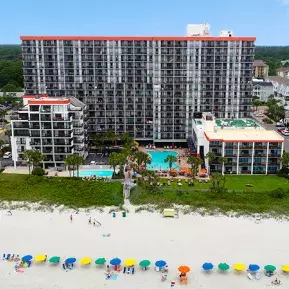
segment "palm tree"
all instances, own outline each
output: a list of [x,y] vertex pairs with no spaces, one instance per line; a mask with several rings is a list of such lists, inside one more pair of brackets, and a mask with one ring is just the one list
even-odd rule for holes
[[218,156],[218,161],[221,165],[221,169],[223,175],[224,173],[224,163],[225,165],[228,161],[228,159],[224,157],[220,156],[219,158]]
[[43,155],[42,155],[41,151],[37,150],[25,150],[23,154],[24,159],[26,160],[29,168],[29,175],[30,173],[30,168],[32,165],[32,169],[33,169],[40,164],[40,163],[43,159]]
[[65,160],[65,166],[69,167],[68,168],[70,178],[71,176],[71,170],[73,170],[73,177],[74,175],[74,159],[73,155],[69,155]]
[[31,154],[31,150],[25,150],[23,153],[23,157],[27,162],[29,171],[29,175],[31,172],[31,168],[30,170],[32,163]]
[[191,165],[191,169],[193,176],[194,179],[196,175],[199,169],[199,168],[203,162],[204,161],[200,158],[196,156],[192,155],[190,157],[189,155],[187,162]]
[[173,164],[177,162],[177,157],[173,155],[168,155],[165,159],[164,161],[169,164],[169,169],[172,170],[172,168]]
[[74,160],[74,164],[76,168],[77,172],[77,177],[79,177],[79,170],[80,164],[81,166],[84,162],[84,160],[83,156],[79,155],[75,153],[74,155],[73,153]]
[[213,152],[208,152],[205,157],[208,161],[208,171],[210,175],[210,166],[212,161],[216,158],[216,154]]
[[[121,164],[123,160],[123,155],[119,153],[114,152],[110,154],[109,159],[109,165],[113,168],[114,174],[115,176],[115,171],[117,166]],[[121,157],[120,155],[121,155],[122,155]]]
[[103,150],[105,138],[105,135],[102,133],[97,133],[94,135],[93,142],[93,143],[96,147],[97,148],[99,147],[102,154]]
[[146,165],[151,162],[150,156],[146,153],[141,151],[136,151],[133,155],[133,160],[136,161],[138,170],[143,163],[146,167]]
[[116,138],[116,136],[112,129],[109,129],[105,134],[105,140],[109,142],[113,145]]

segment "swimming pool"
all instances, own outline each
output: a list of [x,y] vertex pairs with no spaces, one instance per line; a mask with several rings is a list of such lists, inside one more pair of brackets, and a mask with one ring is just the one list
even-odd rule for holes
[[[151,164],[149,164],[147,165],[147,169],[152,170],[168,170],[169,168],[169,163],[165,163],[164,161],[167,156],[172,155],[177,157],[178,155],[179,154],[175,151],[147,151],[147,152],[151,157]],[[177,169],[179,168],[177,164],[175,162],[172,167],[173,169]]]
[[113,170],[83,170],[79,172],[79,176],[82,177],[96,176],[97,177],[107,177],[111,178],[113,174]]

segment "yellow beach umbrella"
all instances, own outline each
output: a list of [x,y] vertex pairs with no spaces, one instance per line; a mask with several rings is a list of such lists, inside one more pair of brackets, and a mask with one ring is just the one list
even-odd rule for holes
[[238,263],[234,265],[234,269],[237,271],[242,271],[246,269],[246,266],[244,264]]
[[286,272],[287,274],[289,271],[289,265],[285,265],[283,266],[282,267],[282,271]]
[[81,259],[80,262],[82,265],[87,265],[91,263],[92,261],[92,259],[88,257],[85,257]]
[[134,266],[136,264],[136,260],[134,259],[127,259],[124,261],[124,265],[130,267],[130,266]]
[[47,257],[46,255],[39,255],[35,257],[34,256],[34,260],[37,262],[41,262],[46,261]]

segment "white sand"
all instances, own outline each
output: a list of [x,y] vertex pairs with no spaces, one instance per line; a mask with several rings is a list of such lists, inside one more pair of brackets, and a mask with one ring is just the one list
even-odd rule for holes
[[[30,254],[35,255],[44,253],[49,256],[60,255],[63,259],[72,256],[78,258],[89,256],[95,259],[99,257],[105,257],[109,260],[114,257],[118,257],[123,260],[132,257],[138,260],[149,259],[154,262],[159,259],[167,260],[169,267],[168,282],[161,283],[161,274],[154,271],[153,266],[147,271],[142,271],[137,267],[135,275],[119,274],[118,280],[104,280],[104,270],[98,268],[93,264],[86,268],[81,267],[77,261],[76,269],[66,272],[59,266],[54,267],[50,264],[37,264],[33,262],[31,268],[26,269],[24,273],[16,273],[13,269],[14,263],[0,261],[0,288],[7,289],[12,288],[27,289],[73,288],[100,289],[106,288],[131,289],[144,289],[169,288],[171,279],[177,281],[178,273],[177,269],[179,265],[190,265],[192,270],[188,275],[188,288],[218,289],[259,288],[267,287],[272,279],[265,277],[262,269],[260,281],[247,279],[245,272],[237,274],[232,269],[227,273],[220,273],[216,268],[209,274],[202,271],[201,267],[204,262],[211,262],[215,264],[226,262],[231,265],[237,262],[241,262],[247,264],[256,263],[262,266],[270,262],[278,267],[277,273],[283,284],[281,288],[289,288],[289,276],[284,275],[280,270],[281,266],[289,262],[289,222],[279,222],[275,220],[264,220],[258,225],[253,220],[242,218],[214,217],[207,217],[188,215],[180,215],[179,219],[162,218],[158,213],[128,213],[127,218],[122,218],[119,212],[116,219],[112,218],[111,214],[95,212],[91,213],[102,225],[99,229],[88,224],[88,215],[84,212],[74,216],[73,223],[69,222],[69,213],[53,213],[14,211],[12,216],[7,216],[4,211],[0,211],[0,253]],[[111,233],[110,238],[102,237],[102,233]],[[177,282],[175,288],[187,287]]]

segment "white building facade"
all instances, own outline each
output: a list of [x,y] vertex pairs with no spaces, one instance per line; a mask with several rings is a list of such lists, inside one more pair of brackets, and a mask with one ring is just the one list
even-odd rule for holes
[[24,107],[16,113],[17,115],[12,116],[11,127],[12,137],[11,135],[12,158],[15,168],[18,162],[24,161],[23,154],[25,150],[38,150],[42,152],[44,158],[43,163],[43,168],[54,167],[63,167],[66,157],[71,154],[76,153],[84,157],[87,155],[87,125],[85,124],[87,115],[85,104],[74,98],[52,98],[45,96],[36,97],[34,96],[24,96],[23,101]]

